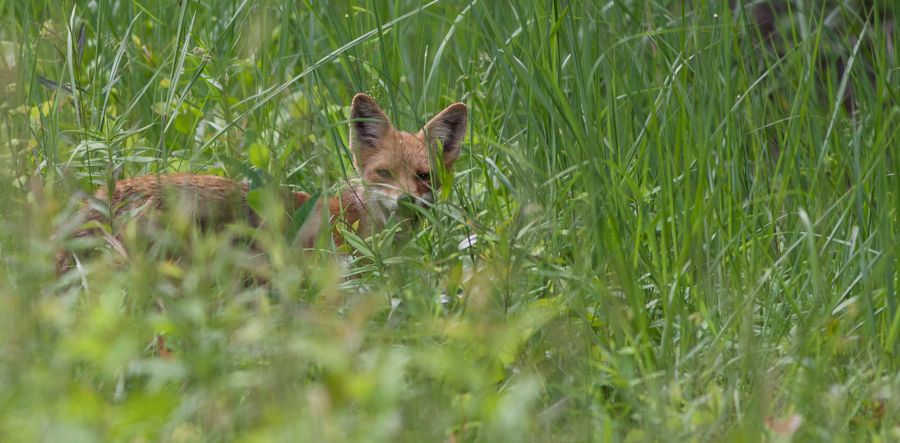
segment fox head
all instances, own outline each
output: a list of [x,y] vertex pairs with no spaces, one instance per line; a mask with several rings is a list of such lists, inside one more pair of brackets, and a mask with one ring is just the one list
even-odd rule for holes
[[365,94],[359,93],[354,96],[351,107],[350,144],[357,172],[363,180],[367,204],[387,214],[396,210],[400,201],[406,199],[411,203],[419,204],[432,202],[433,192],[439,185],[438,164],[442,164],[444,169],[449,171],[460,154],[460,147],[466,131],[468,107],[462,103],[452,104],[431,119],[421,130],[414,134],[396,130],[375,100]]

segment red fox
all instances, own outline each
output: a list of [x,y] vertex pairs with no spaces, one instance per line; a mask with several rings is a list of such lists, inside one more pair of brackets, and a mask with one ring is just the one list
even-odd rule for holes
[[[467,125],[468,107],[462,103],[452,104],[434,117],[416,134],[396,130],[375,100],[363,93],[354,95],[351,107],[350,144],[354,164],[362,184],[348,188],[338,197],[320,199],[298,232],[296,241],[308,248],[313,245],[326,218],[322,211],[327,210],[332,235],[338,244],[343,242],[335,226],[355,227],[360,235],[368,235],[382,229],[403,198],[416,205],[432,201],[434,189],[440,186],[438,174],[433,173],[440,163],[448,172],[459,156]],[[258,227],[260,220],[247,203],[248,184],[213,175],[175,174],[143,176],[118,181],[111,192],[101,188],[95,195],[96,200],[111,203],[112,214],[142,217],[146,211],[164,209],[172,205],[173,200],[190,203],[193,220],[201,227],[215,229],[234,222],[243,221]],[[290,214],[311,198],[309,194],[301,192],[289,192],[285,194],[285,206]],[[65,252],[57,258],[58,271],[64,272],[71,267]],[[105,220],[101,211],[90,209],[87,219]],[[88,235],[84,232],[75,235]]]

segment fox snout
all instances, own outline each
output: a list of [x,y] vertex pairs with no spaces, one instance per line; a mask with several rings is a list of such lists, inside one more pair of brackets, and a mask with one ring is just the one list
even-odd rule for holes
[[370,209],[377,212],[377,217],[383,221],[387,220],[392,214],[399,214],[403,219],[416,216],[418,214],[412,207],[418,207],[422,208],[430,206],[433,202],[433,195],[431,191],[419,194],[406,191],[402,189],[394,189],[383,187],[375,187],[369,189],[367,201]]

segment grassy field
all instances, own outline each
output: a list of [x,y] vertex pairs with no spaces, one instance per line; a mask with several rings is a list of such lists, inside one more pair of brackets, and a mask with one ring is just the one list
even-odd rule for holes
[[[0,0],[0,373],[0,441],[722,441],[900,441],[900,269],[900,51],[887,32],[898,8],[891,2],[806,1],[779,11],[776,34],[768,42],[749,13],[718,2],[523,0],[318,2],[287,0],[102,0],[96,1]],[[329,196],[354,177],[347,144],[348,103],[359,90],[375,96],[399,127],[412,130],[455,100],[470,106],[469,131],[453,176],[417,230],[401,224],[366,240],[340,265],[333,245],[306,252],[289,245],[276,220],[256,233],[239,226],[222,232],[200,233],[174,215],[168,230],[119,233],[131,256],[124,262],[113,249],[84,259],[78,269],[58,277],[53,254],[66,245],[81,196],[120,177],[186,171],[225,175],[267,190],[281,185]],[[251,234],[268,259],[262,268],[231,238]],[[174,358],[157,357],[155,335],[162,335]],[[185,251],[182,261],[168,256],[165,244]],[[266,277],[268,285],[248,284],[249,272]],[[261,208],[277,215],[277,207],[260,198]]]

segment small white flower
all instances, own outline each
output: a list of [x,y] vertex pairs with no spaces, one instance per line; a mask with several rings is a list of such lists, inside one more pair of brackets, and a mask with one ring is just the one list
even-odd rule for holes
[[458,251],[463,251],[467,249],[476,245],[478,240],[477,234],[471,234],[458,243]]

